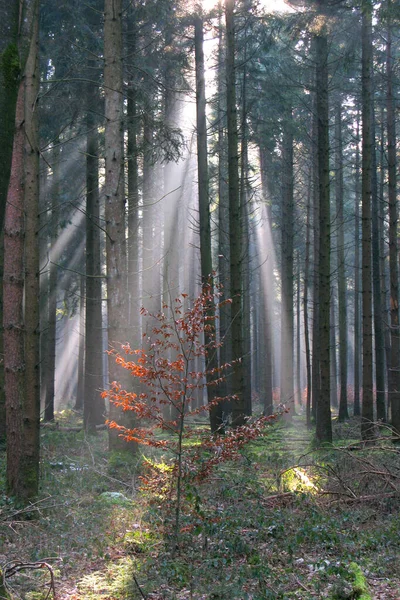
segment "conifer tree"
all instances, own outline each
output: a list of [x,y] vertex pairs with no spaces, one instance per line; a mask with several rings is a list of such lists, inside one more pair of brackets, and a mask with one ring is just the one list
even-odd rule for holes
[[38,229],[38,203],[39,163],[37,120],[37,101],[39,85],[38,60],[38,35],[39,17],[37,0],[26,0],[20,4],[18,42],[18,53],[21,69],[18,88],[12,163],[5,218],[4,273],[3,285],[5,302],[3,318],[4,330],[4,357],[7,437],[7,487],[9,494],[23,501],[33,498],[38,493],[39,477],[39,281],[39,263],[37,237]]

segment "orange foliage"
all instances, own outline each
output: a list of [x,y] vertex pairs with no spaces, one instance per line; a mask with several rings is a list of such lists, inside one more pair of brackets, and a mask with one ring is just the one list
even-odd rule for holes
[[[155,448],[169,449],[173,457],[170,469],[161,469],[151,464],[146,465],[147,471],[142,478],[142,483],[159,494],[163,491],[177,497],[177,489],[174,483],[177,479],[191,484],[204,481],[219,463],[237,458],[243,446],[263,434],[266,424],[276,417],[261,417],[243,426],[228,430],[225,435],[215,436],[187,425],[187,418],[208,411],[218,403],[227,401],[232,398],[216,396],[206,404],[196,407],[195,396],[208,386],[219,386],[231,364],[221,365],[209,371],[205,369],[200,371],[195,368],[199,358],[204,361],[211,352],[216,352],[220,345],[215,336],[215,317],[210,309],[212,303],[216,309],[230,300],[220,301],[220,292],[213,293],[211,286],[204,286],[202,293],[195,299],[190,307],[185,309],[188,294],[182,294],[173,301],[172,306],[163,305],[163,310],[156,314],[151,314],[143,307],[140,313],[155,323],[143,337],[143,348],[134,350],[127,344],[123,345],[120,352],[111,349],[117,363],[131,374],[140,393],[122,389],[118,382],[113,382],[108,390],[101,395],[125,411],[129,410],[135,413],[139,427],[127,428],[114,422],[108,422],[108,426],[118,430],[124,439]],[[168,432],[172,434],[168,439],[160,439],[156,432]],[[211,342],[207,345],[203,342],[205,330],[210,334]],[[196,445],[183,445],[183,441],[196,437]],[[166,418],[166,408],[171,412]]]

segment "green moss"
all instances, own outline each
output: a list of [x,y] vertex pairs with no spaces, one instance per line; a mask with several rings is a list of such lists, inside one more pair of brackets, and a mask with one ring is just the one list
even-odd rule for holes
[[356,563],[352,562],[349,566],[349,571],[352,576],[354,582],[353,585],[353,597],[359,600],[372,600],[371,595],[370,595],[365,577],[360,567]]
[[17,45],[14,43],[10,43],[6,48],[1,55],[0,65],[1,69],[4,79],[5,87],[8,89],[13,89],[15,88],[20,76],[20,63],[18,49]]

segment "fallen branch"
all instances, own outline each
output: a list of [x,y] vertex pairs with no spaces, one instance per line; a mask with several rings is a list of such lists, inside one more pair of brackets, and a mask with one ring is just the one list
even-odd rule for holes
[[47,505],[44,503],[48,500],[53,500],[52,496],[48,496],[37,501],[33,503],[31,503],[27,506],[21,509],[11,512],[7,512],[6,510],[0,511],[0,522],[7,522],[11,521],[16,522],[15,518],[19,515],[28,514],[34,511],[40,512],[45,509],[54,508],[57,506],[63,505],[63,503],[59,504],[51,503],[53,504]]
[[268,501],[278,500],[286,498],[292,498],[296,496],[296,493],[294,492],[283,492],[285,493],[281,493],[265,497],[265,501],[270,502]]
[[3,585],[7,592],[12,596],[11,592],[7,583],[7,580],[23,570],[30,570],[47,569],[50,575],[50,580],[48,593],[43,600],[49,600],[51,591],[53,594],[53,599],[56,600],[56,593],[55,586],[54,573],[52,567],[47,563],[43,561],[31,562],[23,562],[17,561],[6,564],[3,570]]
[[[392,492],[378,494],[361,496],[351,497],[341,496],[339,499],[331,501],[336,503],[343,502],[347,504],[368,502],[390,498],[398,497],[400,500],[400,491]],[[334,493],[327,491],[323,493],[327,495],[332,494],[332,495],[336,493]]]

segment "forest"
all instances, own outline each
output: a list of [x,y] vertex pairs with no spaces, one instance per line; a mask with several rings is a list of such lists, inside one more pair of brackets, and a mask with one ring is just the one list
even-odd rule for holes
[[398,178],[399,160],[400,4],[395,0],[0,0],[0,316],[0,599],[139,600],[400,599],[400,390]]

